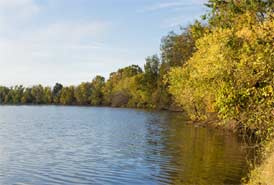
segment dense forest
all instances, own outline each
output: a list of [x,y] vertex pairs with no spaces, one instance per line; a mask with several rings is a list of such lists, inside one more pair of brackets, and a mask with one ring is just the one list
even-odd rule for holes
[[12,87],[0,87],[0,104],[48,104],[108,106],[183,110],[194,120],[206,119],[210,113],[217,113],[219,120],[236,122],[238,128],[251,129],[258,135],[265,138],[272,137],[274,127],[273,123],[274,115],[274,2],[270,0],[209,0],[206,4],[208,11],[201,19],[186,27],[179,33],[170,32],[167,36],[163,37],[160,48],[161,52],[160,56],[154,55],[147,57],[143,68],[137,65],[128,66],[110,74],[107,80],[101,76],[96,76],[91,82],[84,82],[77,86],[65,87],[57,82],[53,88],[40,85],[29,87],[18,86]]

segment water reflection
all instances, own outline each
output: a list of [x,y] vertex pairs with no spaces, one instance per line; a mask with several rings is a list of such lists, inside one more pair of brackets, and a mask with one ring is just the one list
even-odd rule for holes
[[164,112],[148,112],[140,110],[80,107],[63,107],[45,106],[23,107],[5,106],[0,108],[0,184],[62,184],[66,185],[75,184],[214,184],[239,184],[241,179],[247,172],[246,156],[248,151],[244,143],[234,135],[211,129],[193,126],[185,123],[184,117],[180,114]]
[[[152,148],[158,148],[154,151],[149,151],[148,162],[158,163],[160,168],[158,173],[154,174],[155,178],[164,184],[240,184],[241,177],[245,176],[248,168],[245,157],[248,152],[239,138],[234,135],[213,129],[198,127],[187,124],[182,124],[186,121],[181,115],[175,114],[167,114],[159,119],[160,116],[151,118],[148,125],[149,134],[147,138],[148,145],[156,145]],[[153,155],[155,159],[165,159],[158,161],[152,161]],[[155,138],[154,135],[160,136]],[[162,157],[157,157],[158,154]]]

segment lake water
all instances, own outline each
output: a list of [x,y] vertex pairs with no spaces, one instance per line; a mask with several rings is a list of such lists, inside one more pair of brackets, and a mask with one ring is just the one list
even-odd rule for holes
[[99,184],[105,185],[110,184],[145,184],[149,185],[160,184],[217,184],[239,184],[241,179],[247,172],[247,151],[244,143],[236,136],[212,129],[199,127],[187,124],[181,114],[164,112],[150,112],[141,110],[127,109],[81,107],[42,106],[0,106],[0,185],[49,185],[53,184],[64,185]]

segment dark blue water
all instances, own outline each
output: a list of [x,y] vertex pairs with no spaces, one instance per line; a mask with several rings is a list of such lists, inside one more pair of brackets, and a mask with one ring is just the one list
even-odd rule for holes
[[104,108],[48,106],[0,106],[0,185],[49,185],[53,184],[68,185],[95,184],[146,184],[150,185],[159,184],[239,184],[241,179],[247,172],[246,156],[247,152],[243,143],[236,136],[207,128],[196,127],[185,123],[184,118],[179,114],[164,112],[148,112],[140,110]]

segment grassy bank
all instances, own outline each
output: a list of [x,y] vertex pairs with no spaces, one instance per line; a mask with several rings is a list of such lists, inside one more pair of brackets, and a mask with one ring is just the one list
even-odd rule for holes
[[264,159],[261,164],[256,167],[255,168],[255,169],[251,171],[249,181],[245,184],[250,185],[270,185],[274,184],[274,141],[271,141],[265,148],[263,154]]

